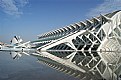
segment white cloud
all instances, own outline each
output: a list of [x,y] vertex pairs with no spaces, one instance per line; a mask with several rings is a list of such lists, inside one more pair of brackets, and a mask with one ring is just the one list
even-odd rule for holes
[[120,10],[121,10],[121,0],[104,0],[104,2],[96,7],[96,8],[91,9],[89,13],[88,12],[87,17],[92,17],[96,16],[100,14],[105,14],[113,11]]
[[10,15],[19,16],[24,13],[22,11],[21,9],[28,3],[28,0],[0,0],[0,6],[2,10],[6,13]]
[[27,0],[14,0],[16,5],[20,7],[24,7],[25,5],[29,3],[29,1]]

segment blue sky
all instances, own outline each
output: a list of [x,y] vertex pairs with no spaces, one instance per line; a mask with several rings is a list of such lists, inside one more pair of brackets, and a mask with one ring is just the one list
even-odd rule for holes
[[72,24],[76,22],[83,21],[86,19],[89,19],[100,14],[104,14],[109,12],[121,9],[120,3],[121,5],[121,0],[0,0],[0,41],[5,42],[9,42],[11,38],[15,35],[18,35],[26,41],[29,40],[35,40],[37,39],[37,35],[53,30],[59,28]]

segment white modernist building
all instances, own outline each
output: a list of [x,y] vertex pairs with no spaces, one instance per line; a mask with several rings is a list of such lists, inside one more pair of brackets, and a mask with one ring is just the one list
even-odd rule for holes
[[37,47],[37,51],[39,54],[37,55],[39,60],[40,61],[48,65],[49,66],[54,68],[65,73],[72,75],[81,79],[82,80],[100,80],[104,79],[109,80],[117,80],[121,73],[121,48],[121,11],[116,11],[105,15],[101,15],[97,17],[93,17],[92,19],[75,23],[65,27],[52,31],[46,33],[41,35],[38,35],[38,40],[33,42]]

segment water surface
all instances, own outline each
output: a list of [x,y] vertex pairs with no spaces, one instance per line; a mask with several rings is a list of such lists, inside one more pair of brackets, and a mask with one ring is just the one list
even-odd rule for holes
[[65,74],[55,70],[47,66],[37,62],[37,58],[32,56],[27,56],[25,55],[23,56],[19,59],[13,60],[10,55],[9,53],[5,52],[0,52],[0,80],[80,80],[68,75],[65,75]]

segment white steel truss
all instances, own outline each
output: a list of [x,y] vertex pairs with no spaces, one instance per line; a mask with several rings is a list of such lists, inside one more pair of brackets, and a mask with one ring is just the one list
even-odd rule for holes
[[46,33],[41,35],[38,35],[38,40],[33,42],[33,43],[37,45],[38,48],[37,49],[39,54],[37,55],[39,60],[47,65],[65,73],[78,77],[82,80],[96,80],[101,79],[112,80],[116,80],[121,73],[121,48],[121,11],[117,11],[104,15],[100,15],[99,17],[95,17],[89,20],[87,20],[83,22],[82,21],[74,24],[68,25],[70,26],[65,27],[52,31]]

